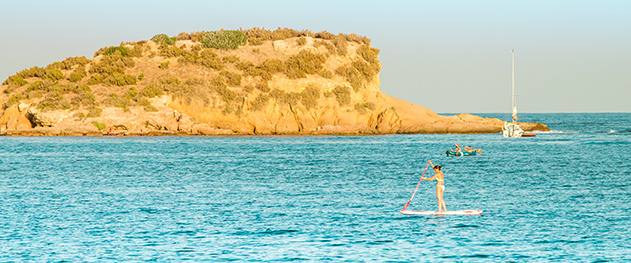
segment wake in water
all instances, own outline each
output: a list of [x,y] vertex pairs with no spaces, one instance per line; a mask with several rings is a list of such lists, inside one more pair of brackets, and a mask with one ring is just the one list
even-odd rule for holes
[[631,133],[631,130],[619,130],[621,131],[610,129],[612,130],[606,131],[601,131],[596,133],[608,133],[612,134],[613,133],[617,133],[622,134]]
[[536,131],[533,133],[544,134],[557,134],[574,133],[580,133],[577,131],[565,131],[555,130],[552,130],[548,131]]

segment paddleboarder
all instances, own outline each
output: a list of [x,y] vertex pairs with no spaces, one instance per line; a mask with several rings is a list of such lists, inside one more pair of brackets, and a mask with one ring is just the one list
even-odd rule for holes
[[444,174],[441,170],[442,166],[437,165],[433,165],[433,163],[429,159],[429,164],[434,168],[435,174],[433,177],[429,178],[422,177],[421,180],[424,179],[430,181],[435,180],[437,181],[436,192],[437,199],[438,205],[438,212],[447,212],[447,210],[445,202],[443,198],[444,190],[445,192],[444,179]]

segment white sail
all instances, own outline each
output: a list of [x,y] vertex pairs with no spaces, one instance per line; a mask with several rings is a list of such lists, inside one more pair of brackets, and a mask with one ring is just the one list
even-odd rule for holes
[[514,62],[514,48],[512,51],[512,123],[505,122],[504,126],[502,127],[502,131],[503,137],[516,138],[520,138],[524,131],[517,122],[518,120],[517,115],[517,111],[515,93],[515,85]]
[[518,120],[517,115],[517,111],[515,93],[515,79],[514,60],[514,48],[512,51],[512,118],[513,122],[516,122]]

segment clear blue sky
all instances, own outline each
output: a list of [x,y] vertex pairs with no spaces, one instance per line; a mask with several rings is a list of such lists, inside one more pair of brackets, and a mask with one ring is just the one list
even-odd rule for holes
[[101,47],[117,45],[121,42],[148,39],[159,33],[174,35],[180,32],[188,32],[259,27],[274,29],[281,27],[338,33],[355,33],[372,38],[372,45],[380,50],[382,91],[441,113],[452,112],[457,113],[510,112],[511,64],[510,49],[516,50],[516,83],[518,108],[520,112],[631,112],[631,1],[340,1],[194,1],[190,0],[170,1],[12,1],[0,0],[0,81],[25,68],[45,65],[72,56],[85,56],[89,58]]

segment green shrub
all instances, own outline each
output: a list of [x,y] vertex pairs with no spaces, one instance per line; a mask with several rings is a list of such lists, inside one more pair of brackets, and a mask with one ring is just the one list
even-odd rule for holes
[[234,112],[234,109],[228,105],[226,105],[226,107],[222,110],[222,114],[226,115],[230,114]]
[[190,79],[183,83],[177,77],[172,77],[170,78],[162,78],[155,81],[146,86],[141,92],[142,95],[148,98],[161,95],[165,92],[181,100],[182,102],[191,103],[193,99],[203,99],[207,97],[214,91],[210,84],[198,79]]
[[271,74],[283,72],[286,70],[286,66],[284,62],[282,60],[278,59],[265,59],[258,67],[262,70],[271,73]]
[[340,56],[346,56],[348,52],[347,49],[347,42],[345,38],[341,36],[337,36],[339,37],[335,37],[332,41],[336,49],[336,53]]
[[150,104],[144,107],[144,109],[145,111],[150,112],[158,112],[159,110],[152,105]]
[[167,62],[162,62],[159,66],[160,69],[168,69],[170,64],[170,61],[165,61]]
[[162,90],[157,86],[159,85],[151,84],[143,88],[141,92],[141,95],[146,97],[148,98],[152,98],[157,96],[161,96],[164,94]]
[[376,107],[375,103],[371,102],[367,102],[363,104],[364,107],[372,111],[373,111],[377,108]]
[[297,44],[300,46],[302,46],[306,44],[307,42],[306,38],[305,37],[301,37],[297,39],[296,40]]
[[39,80],[31,83],[26,90],[26,92],[35,91],[43,91],[48,92],[52,90],[49,88],[55,85],[55,83],[47,79],[43,80]]
[[247,85],[244,87],[243,88],[246,93],[251,93],[254,89],[255,88],[251,85]]
[[90,76],[90,80],[88,81],[88,85],[94,85],[98,84],[103,83],[104,77],[103,75],[99,74],[94,74]]
[[80,66],[76,69],[69,75],[68,80],[72,82],[77,82],[83,79],[86,75],[87,74],[84,66]]
[[364,76],[358,70],[351,66],[339,66],[335,71],[335,73],[345,78],[350,84],[353,89],[357,92],[363,88],[364,82]]
[[88,109],[89,112],[88,112],[87,116],[88,118],[93,117],[100,117],[102,113],[102,109],[95,106],[90,106]]
[[351,34],[339,34],[342,35],[346,38],[346,40],[354,42],[361,44],[370,45],[371,41],[370,39],[364,36],[360,36],[353,33]]
[[142,81],[145,75],[146,74],[142,73],[138,75],[138,81]]
[[221,78],[214,78],[215,79],[212,79],[210,85],[211,83],[212,90],[220,95],[222,99],[223,100],[227,103],[229,103],[236,99],[237,95],[234,91],[228,89]]
[[18,87],[18,86],[13,84],[9,84],[5,90],[3,91],[5,94],[9,94],[16,90]]
[[333,90],[333,91],[340,106],[346,106],[350,104],[351,100],[351,91],[349,87],[345,86],[336,86]]
[[125,74],[115,73],[113,74],[108,76],[102,81],[106,84],[120,86],[130,85],[134,85],[137,83],[137,79],[135,75]]
[[267,81],[262,81],[258,83],[254,86],[262,92],[266,93],[271,91],[271,89],[270,89]]
[[159,34],[152,37],[151,40],[159,44],[163,44],[162,43],[170,45],[175,45],[177,38],[175,37],[169,37],[168,35],[164,34]]
[[153,106],[147,98],[140,98],[137,100],[137,104],[143,106],[144,106],[144,110],[148,112],[156,112],[159,110]]
[[242,70],[245,76],[261,77],[265,81],[271,80],[273,74],[277,72],[283,72],[278,70],[284,69],[284,62],[278,59],[267,59],[257,66],[255,66],[253,62],[247,61],[240,62],[235,65],[238,69]]
[[135,87],[132,87],[128,89],[123,96],[124,97],[128,99],[131,99],[138,100],[141,98],[137,97],[141,94],[140,93]]
[[315,44],[313,45],[317,48],[321,47],[319,46],[323,46],[328,49],[329,54],[336,54],[336,49],[335,45],[329,42],[322,40],[318,40],[314,42]]
[[263,43],[263,41],[270,40],[278,40],[296,37],[305,36],[313,36],[312,32],[308,30],[299,31],[297,30],[286,28],[279,28],[273,31],[268,30],[263,28],[255,28],[240,30],[242,32],[247,36],[248,42],[252,45],[259,45]]
[[357,112],[363,115],[368,113],[368,110],[373,111],[376,109],[376,105],[372,102],[368,102],[364,103],[359,103],[355,104],[355,108]]
[[81,112],[77,112],[72,116],[75,117],[76,117],[75,121],[81,121],[85,120],[86,116],[85,113]]
[[367,45],[362,45],[357,49],[357,53],[370,64],[378,63],[378,59],[379,49],[374,48]]
[[270,92],[270,96],[276,99],[278,102],[285,103],[293,107],[297,106],[298,101],[300,100],[301,96],[299,93],[291,92],[286,92],[282,90],[278,89],[275,89]]
[[231,49],[237,49],[238,47],[247,43],[247,39],[246,35],[242,32],[238,31],[226,30],[217,31],[207,32],[202,35],[200,41],[204,47],[209,48],[222,49],[226,50]]
[[317,102],[321,95],[320,90],[318,87],[311,85],[310,84],[307,88],[300,93],[301,99],[302,104],[308,109],[313,108],[317,106]]
[[162,56],[167,57],[176,57],[181,56],[184,52],[184,51],[176,46],[172,46],[162,43],[159,47],[160,52],[158,53]]
[[17,73],[16,75],[23,78],[38,77],[44,77],[44,73],[45,69],[40,67],[39,67],[36,66],[31,68],[23,70]]
[[369,80],[374,76],[378,74],[378,71],[373,67],[367,63],[361,60],[356,60],[352,62],[352,66],[360,73],[361,73],[365,80]]
[[130,54],[130,50],[126,47],[121,46],[118,46],[114,47],[110,47],[105,50],[102,54],[108,56],[106,55],[111,55],[117,53],[117,51],[121,55],[125,57],[129,55]]
[[322,76],[323,77],[328,79],[332,79],[333,75],[333,73],[329,70],[323,68],[319,72],[318,70],[318,75]]
[[25,95],[20,93],[21,94],[17,94],[8,99],[8,100],[5,105],[5,108],[7,108],[15,104],[20,103],[18,102],[22,100],[27,98],[26,97]]
[[109,94],[107,98],[103,99],[102,103],[105,105],[110,106],[124,108],[128,108],[128,107],[133,105],[131,100],[130,99],[126,97],[122,97],[116,94],[112,93],[113,94]]
[[365,107],[362,106],[362,104],[358,103],[356,104],[355,105],[355,109],[359,114],[364,115],[368,113],[368,112]]
[[235,64],[236,68],[243,71],[245,76],[246,75],[253,76],[255,71],[256,66],[255,66],[253,62],[247,61],[242,61]]
[[316,74],[322,67],[326,60],[324,56],[320,54],[314,54],[306,50],[302,50],[296,55],[292,56],[285,62],[286,68],[286,72],[287,76],[291,79],[295,79],[302,78],[306,77],[306,74]]
[[66,110],[71,108],[71,104],[65,100],[59,91],[51,91],[46,94],[46,95],[45,99],[39,102],[37,106],[37,108],[42,110],[44,111],[61,109]]
[[250,45],[257,46],[262,45],[264,42],[265,41],[259,38],[248,38],[248,42]]
[[119,86],[135,84],[137,80],[135,76],[131,75],[125,74],[125,68],[134,67],[135,63],[132,58],[126,57],[117,50],[115,52],[103,56],[98,63],[92,65],[89,71],[91,74],[91,78],[88,82],[89,85],[93,85],[101,83],[104,83],[108,85],[117,85]]
[[88,59],[84,56],[80,57],[69,57],[60,62],[54,62],[46,67],[47,68],[57,68],[61,70],[68,70],[72,69],[72,67],[76,65],[83,66],[89,63],[90,60]]
[[49,79],[53,81],[56,81],[64,78],[65,77],[61,70],[57,68],[53,67],[49,67],[51,68],[46,68],[44,71],[44,78]]
[[20,87],[28,83],[28,81],[24,80],[24,78],[22,76],[18,75],[12,75],[3,82],[2,85],[13,85],[17,87]]
[[335,38],[335,35],[331,33],[326,31],[322,31],[315,34],[315,38],[319,38],[327,40],[331,40],[331,39]]
[[182,32],[177,35],[177,39],[180,40],[191,40],[194,42],[198,42],[204,32],[202,31],[203,32],[198,32],[188,33]]
[[234,55],[230,55],[222,58],[222,61],[225,63],[238,63],[240,60],[238,56]]
[[241,85],[241,83],[242,75],[240,74],[227,71],[221,71],[220,74],[222,76],[226,79],[228,87],[229,86],[231,86],[236,87]]
[[142,57],[144,48],[142,41],[133,44],[133,48],[129,50],[128,56],[133,57]]
[[195,64],[211,68],[217,70],[223,69],[225,65],[223,63],[221,59],[219,59],[218,55],[210,50],[203,50],[202,52],[192,51],[183,53],[183,57],[181,57],[177,60],[181,63]]
[[26,92],[26,98],[29,99],[33,99],[42,97],[45,94],[43,93],[45,92],[37,90],[39,91],[30,91]]
[[84,56],[80,56],[82,57],[69,57],[60,62],[64,64],[64,67],[60,69],[72,69],[70,68],[76,65],[83,66],[84,66],[90,62],[91,61]]
[[266,94],[260,94],[250,103],[252,111],[258,111],[263,109],[265,105],[267,105],[268,102],[270,98],[270,96]]
[[101,131],[104,129],[105,129],[106,125],[106,124],[95,121],[92,121],[94,122],[90,122]]
[[73,104],[75,104],[78,106],[82,105],[83,106],[93,106],[97,104],[96,98],[92,92],[88,90],[82,90],[84,91],[79,91],[73,100]]

